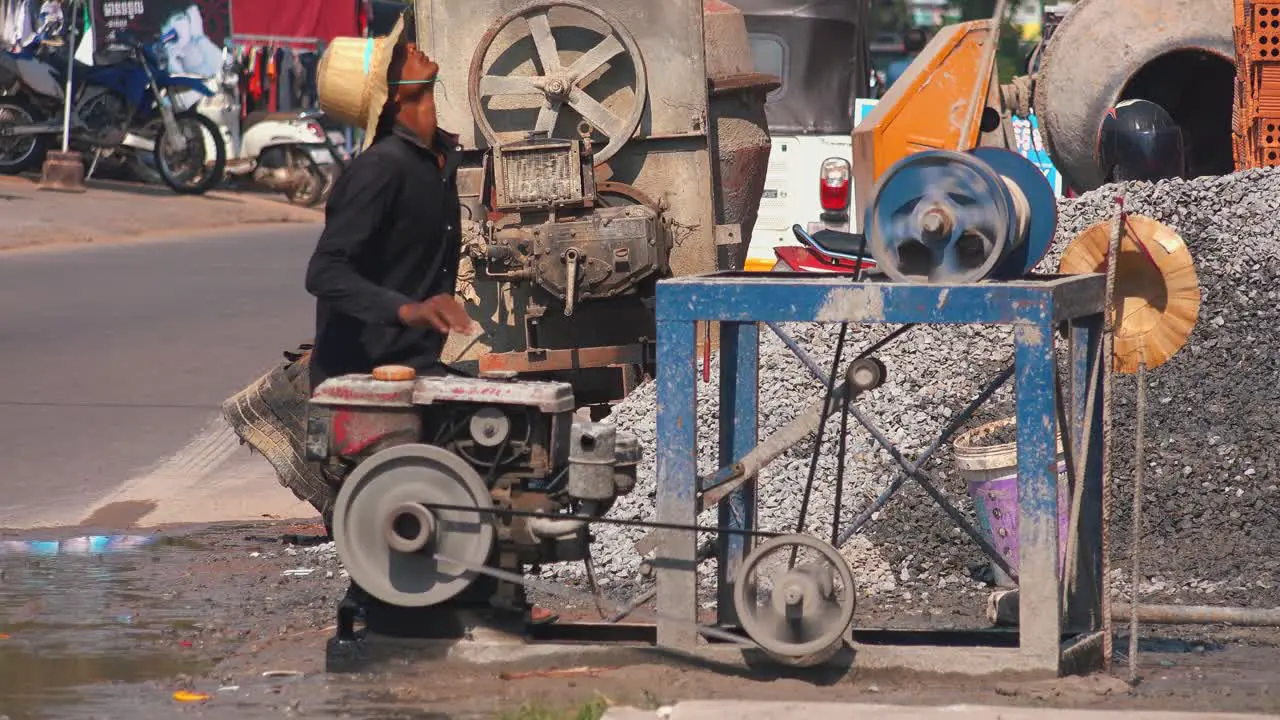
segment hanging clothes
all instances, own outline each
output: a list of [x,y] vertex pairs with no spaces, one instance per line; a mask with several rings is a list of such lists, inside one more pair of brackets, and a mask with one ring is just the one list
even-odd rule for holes
[[268,52],[268,62],[266,70],[265,88],[267,96],[268,112],[278,112],[278,85],[277,81],[279,66],[278,56],[280,51],[271,48]]
[[22,45],[35,34],[34,16],[35,8],[30,0],[0,0],[0,44],[6,47]]
[[300,94],[301,106],[308,108],[317,108],[319,103],[318,90],[318,70],[320,53],[312,52],[306,52],[299,55],[299,63],[301,70]]
[[276,84],[276,97],[278,111],[291,111],[297,107],[292,94],[293,68],[292,60],[293,54],[292,49],[283,49],[279,51]]

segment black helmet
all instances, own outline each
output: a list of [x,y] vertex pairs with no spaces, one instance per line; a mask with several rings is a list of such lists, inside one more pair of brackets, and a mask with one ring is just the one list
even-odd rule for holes
[[1099,134],[1099,156],[1104,174],[1109,181],[1150,181],[1183,176],[1185,172],[1185,155],[1182,131],[1161,106],[1146,100],[1135,99],[1124,101],[1108,111],[1103,119]]

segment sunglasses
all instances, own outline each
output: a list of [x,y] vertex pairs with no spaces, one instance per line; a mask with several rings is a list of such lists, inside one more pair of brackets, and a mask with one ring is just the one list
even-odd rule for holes
[[411,85],[431,85],[436,83],[439,77],[435,78],[422,80],[401,80],[388,82],[392,86]]

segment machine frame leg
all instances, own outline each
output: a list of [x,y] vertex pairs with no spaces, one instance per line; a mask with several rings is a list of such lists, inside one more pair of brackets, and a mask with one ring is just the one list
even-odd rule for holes
[[[759,327],[756,323],[722,323],[720,327],[720,386],[733,385],[735,390],[730,395],[723,394],[719,415],[719,465],[724,468],[737,461],[758,443]],[[752,537],[741,533],[720,535],[717,558],[717,619],[720,626],[733,626],[738,624],[734,601],[735,579],[744,558],[752,550]],[[718,506],[719,526],[739,530],[755,530],[758,509],[757,492],[754,484],[749,484],[730,495]]]

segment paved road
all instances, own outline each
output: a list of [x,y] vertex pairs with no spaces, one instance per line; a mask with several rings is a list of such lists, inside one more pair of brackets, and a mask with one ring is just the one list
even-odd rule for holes
[[220,401],[245,386],[280,357],[280,351],[311,336],[313,305],[302,284],[305,265],[319,227],[301,225],[244,230],[195,238],[39,252],[0,253],[0,379],[0,529],[77,523],[108,501],[144,501],[161,507],[145,521],[201,521],[286,512],[294,506],[291,495],[272,483],[269,465],[236,444],[217,420]]

